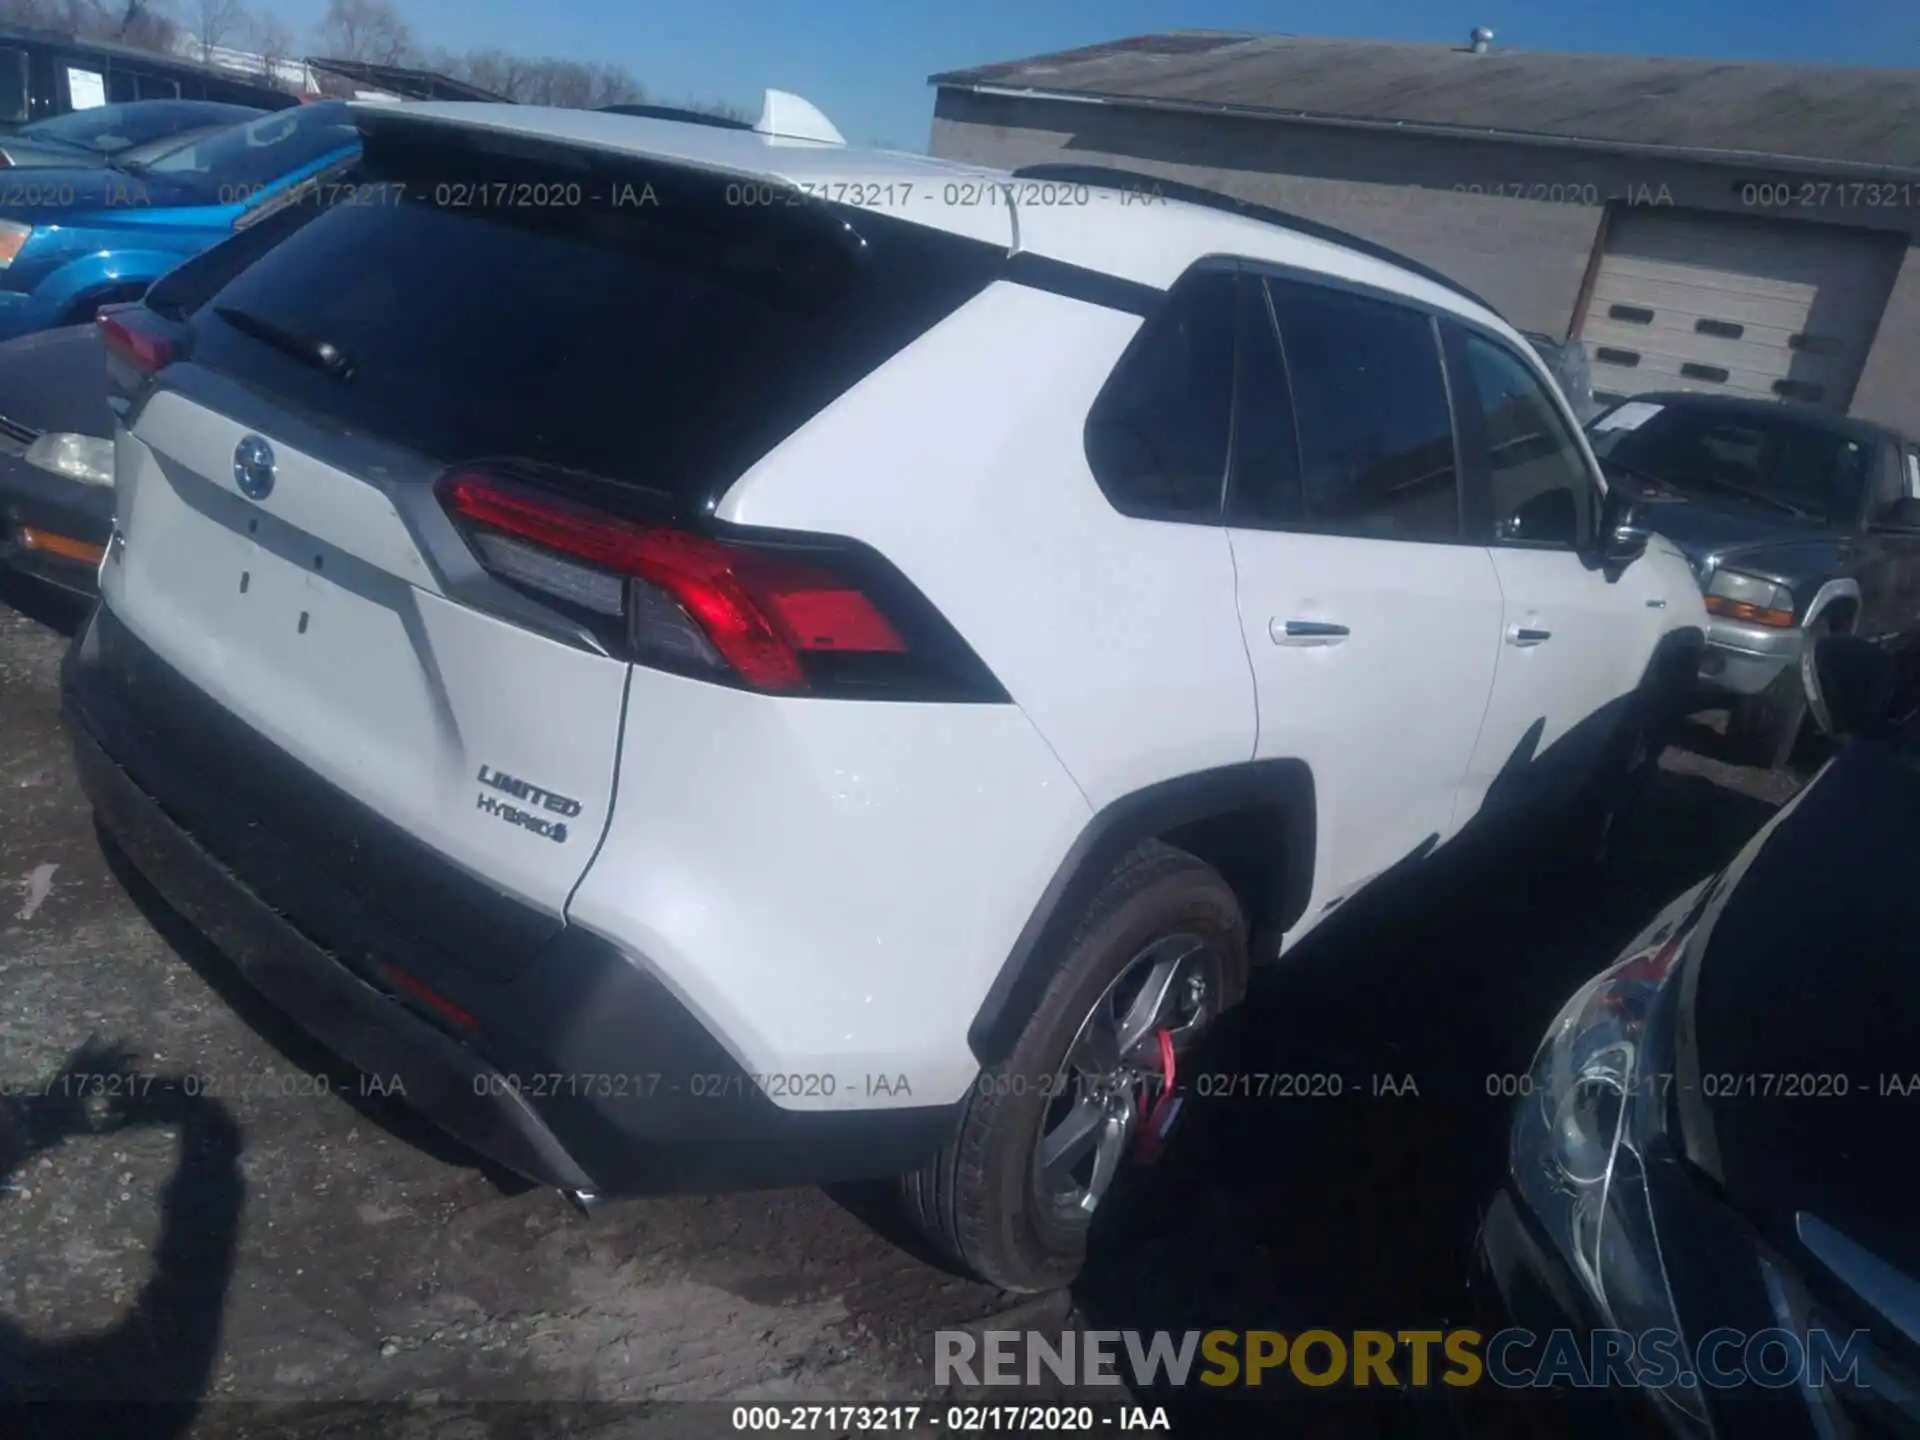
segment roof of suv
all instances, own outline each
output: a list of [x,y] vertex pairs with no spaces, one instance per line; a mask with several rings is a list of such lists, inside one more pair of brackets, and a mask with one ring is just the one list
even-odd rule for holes
[[915,154],[767,135],[750,128],[719,127],[661,118],[527,105],[429,102],[354,106],[372,125],[430,123],[543,139],[609,153],[650,157],[896,215],[905,220],[1163,288],[1203,255],[1246,256],[1323,273],[1398,293],[1515,335],[1496,311],[1446,278],[1359,239],[1221,195],[1217,204],[1193,188],[1141,176],[1142,186],[1128,186],[1122,173],[1109,183],[1050,177],[1045,167],[1018,173]]

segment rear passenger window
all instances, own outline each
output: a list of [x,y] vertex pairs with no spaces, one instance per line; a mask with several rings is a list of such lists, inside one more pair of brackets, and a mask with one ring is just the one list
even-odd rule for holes
[[1496,543],[1577,547],[1583,540],[1594,489],[1591,478],[1556,407],[1533,372],[1511,353],[1470,333],[1464,338],[1463,353],[1487,451]]
[[1292,528],[1386,539],[1430,541],[1457,540],[1461,532],[1454,438],[1436,331],[1426,314],[1394,304],[1322,287],[1275,281],[1269,283],[1291,385],[1298,431],[1305,517]]
[[1219,519],[1226,469],[1232,411],[1235,329],[1235,274],[1222,271],[1197,271],[1180,280],[1136,334],[1090,412],[1086,428],[1086,452],[1095,477],[1112,504],[1124,513],[1141,517],[1213,522]]

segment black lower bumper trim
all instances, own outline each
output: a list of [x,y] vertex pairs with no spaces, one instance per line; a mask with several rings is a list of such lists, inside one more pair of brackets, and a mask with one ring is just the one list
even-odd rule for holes
[[[226,953],[250,982],[322,1043],[374,1077],[399,1077],[407,1103],[481,1153],[537,1182],[604,1195],[766,1187],[875,1178],[910,1171],[938,1150],[957,1119],[959,1106],[795,1112],[774,1104],[694,1015],[644,965],[578,927],[564,926],[491,976],[448,962],[434,938],[438,911],[431,901],[400,915],[336,884],[319,863],[301,865],[303,840],[256,817],[281,813],[286,797],[253,809],[250,791],[202,771],[196,757],[144,723],[145,683],[162,681],[173,705],[186,685],[102,606],[72,648],[65,668],[64,705],[81,779],[103,827],[163,897]],[[399,966],[474,1018],[476,1029],[465,1039],[434,1024],[382,979],[381,962]],[[390,825],[338,791],[321,797],[309,771],[301,799],[328,806],[327,840]],[[233,722],[203,697],[209,724]]]
[[173,825],[82,730],[72,738],[80,778],[102,826],[159,893],[231,958],[249,982],[329,1048],[369,1075],[398,1081],[397,1091],[460,1140],[530,1178],[564,1188],[591,1189],[593,1182],[577,1167],[520,1094],[491,1082],[492,1069],[304,940]]

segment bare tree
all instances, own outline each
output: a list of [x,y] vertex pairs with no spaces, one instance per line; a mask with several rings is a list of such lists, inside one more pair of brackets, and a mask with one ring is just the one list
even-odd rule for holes
[[697,112],[744,123],[749,123],[757,118],[757,114],[751,114],[743,108],[729,102],[717,101],[691,101],[684,107]]
[[272,82],[279,82],[279,66],[293,57],[296,44],[295,38],[289,26],[276,14],[268,12],[251,16],[249,23],[250,42],[255,53],[260,56],[263,75]]
[[329,0],[325,16],[317,28],[318,42],[329,57],[382,64],[399,64],[407,59],[412,49],[411,31],[390,0]]
[[212,51],[228,39],[245,33],[250,23],[242,0],[196,0],[191,14],[195,38],[199,44],[203,62],[210,62]]
[[159,0],[124,0],[112,37],[123,43],[161,53],[173,53],[182,28],[167,14]]
[[602,64],[594,71],[589,104],[593,109],[608,105],[640,103],[646,99],[646,92],[631,73],[620,67]]

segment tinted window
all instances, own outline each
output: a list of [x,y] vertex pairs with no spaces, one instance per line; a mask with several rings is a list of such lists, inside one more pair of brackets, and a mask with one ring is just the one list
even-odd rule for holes
[[1286,367],[1264,283],[1250,276],[1241,280],[1238,391],[1234,422],[1234,456],[1229,515],[1234,524],[1269,527],[1298,525],[1305,516],[1294,408]]
[[[676,500],[712,494],[881,362],[982,289],[1003,265],[1004,252],[878,215],[825,205],[729,206],[723,179],[661,169],[561,168],[491,155],[410,154],[404,141],[378,141],[341,204],[292,206],[262,223],[293,228],[220,289],[193,319],[195,358],[330,422],[360,429],[443,462],[517,458],[619,480]],[[288,355],[273,333],[336,346],[345,363],[335,375]],[[508,197],[551,185],[566,204],[472,204],[482,179]]]
[[1270,281],[1299,427],[1306,528],[1405,541],[1458,539],[1460,526],[1453,431],[1436,336],[1428,316],[1399,305],[1317,287]]
[[143,300],[147,307],[173,320],[186,320],[234,277],[318,213],[316,205],[296,204],[273,210],[258,222],[240,229],[222,241],[194,255],[160,277],[149,288]]
[[1137,333],[1091,411],[1086,428],[1087,454],[1093,473],[1111,502],[1124,513],[1196,520],[1217,520],[1225,479],[1232,400],[1235,318],[1235,276],[1228,272],[1202,270],[1180,280]]
[[190,130],[237,123],[260,116],[261,112],[247,107],[194,102],[172,101],[112,105],[50,117],[20,128],[20,136],[39,142],[52,140],[103,152],[118,152]]
[[145,100],[177,99],[181,91],[178,81],[170,77],[141,71],[116,68],[109,71],[106,80],[106,96],[109,104],[120,104]]
[[235,191],[271,183],[300,168],[355,144],[359,137],[346,104],[323,102],[271,113],[245,124],[207,136],[172,150],[147,164],[142,171],[176,181],[200,182],[208,203],[224,203]]
[[28,118],[28,57],[25,51],[11,48],[0,48],[0,122],[17,123]]
[[1791,511],[1821,520],[1856,516],[1864,505],[1873,457],[1869,446],[1821,425],[1808,423],[1789,414],[1684,402],[1666,405],[1636,427],[1620,433],[1604,451],[1607,460],[1680,489],[1705,493],[1774,512]]
[[1511,353],[1470,333],[1461,346],[1486,450],[1496,541],[1576,546],[1584,539],[1593,490],[1588,470],[1554,404],[1533,372]]

